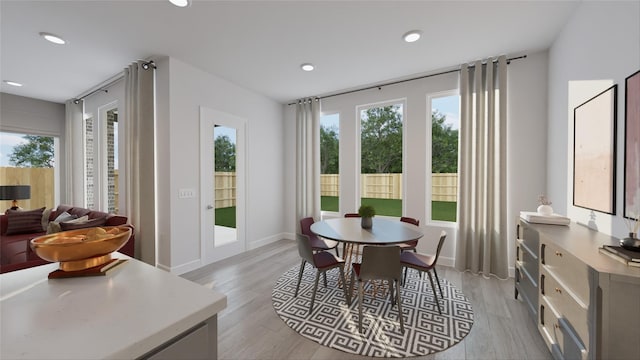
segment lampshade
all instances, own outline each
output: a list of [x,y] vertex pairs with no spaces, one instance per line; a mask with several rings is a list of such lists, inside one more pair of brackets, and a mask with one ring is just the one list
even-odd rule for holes
[[30,199],[31,194],[30,193],[30,185],[4,185],[0,187],[0,200],[13,200]]

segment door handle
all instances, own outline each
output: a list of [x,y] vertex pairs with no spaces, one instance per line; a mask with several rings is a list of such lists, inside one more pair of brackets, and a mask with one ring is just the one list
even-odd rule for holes
[[208,205],[207,204],[206,209],[209,210],[213,209],[213,206],[212,205]]

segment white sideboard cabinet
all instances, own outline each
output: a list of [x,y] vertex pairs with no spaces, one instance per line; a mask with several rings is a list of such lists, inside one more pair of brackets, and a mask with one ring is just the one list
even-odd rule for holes
[[568,226],[535,224],[519,219],[517,227],[515,275],[515,296],[525,303],[551,353],[555,359],[640,359],[640,268],[628,266],[599,252],[601,245],[617,245],[619,240],[579,224],[572,223]]

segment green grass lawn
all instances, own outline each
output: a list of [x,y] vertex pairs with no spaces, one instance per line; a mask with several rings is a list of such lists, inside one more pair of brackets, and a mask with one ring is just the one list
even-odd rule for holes
[[[377,215],[382,215],[398,217],[402,216],[402,204],[401,200],[395,199],[384,199],[364,198],[360,200],[362,205],[370,205],[374,207]],[[432,201],[432,216],[434,220],[448,221],[455,222],[456,220],[456,212],[457,202],[452,202]],[[331,211],[338,212],[339,208],[338,197],[321,196],[321,209],[324,211]],[[357,209],[353,209],[353,212],[357,212]]]
[[[371,205],[376,209],[376,214],[390,216],[398,217],[402,216],[402,204],[401,200],[393,199],[384,199],[364,198],[360,201],[364,205]],[[456,222],[456,202],[452,202],[432,201],[432,216],[434,220],[438,220]],[[215,209],[216,213],[215,215],[216,225],[236,228],[236,207],[228,207]],[[321,196],[321,210],[328,211],[339,212],[338,197]],[[353,209],[353,212],[357,212],[357,209]],[[411,216],[411,214],[406,215]]]
[[233,207],[219,208],[215,209],[215,225],[223,226],[227,227],[236,228],[236,206]]

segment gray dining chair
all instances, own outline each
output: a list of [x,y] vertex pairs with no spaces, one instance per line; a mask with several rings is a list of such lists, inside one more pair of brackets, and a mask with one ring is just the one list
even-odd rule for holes
[[436,266],[442,247],[447,235],[445,231],[442,231],[440,237],[437,247],[436,253],[434,256],[430,255],[410,252],[402,252],[400,258],[402,266],[404,270],[403,284],[406,280],[406,276],[407,268],[411,268],[420,271],[420,275],[424,271],[428,274],[435,301],[437,305],[439,313],[442,313],[440,305],[431,273],[433,270],[440,293],[441,298],[443,297],[443,293],[437,273]]
[[311,242],[308,236],[303,234],[297,234],[297,245],[299,254],[301,258],[301,262],[298,280],[294,297],[297,297],[299,290],[302,277],[306,263],[308,263],[316,269],[316,275],[310,304],[309,313],[312,313],[316,296],[319,279],[321,273],[325,275],[324,279],[325,287],[327,286],[326,271],[336,268],[339,270],[346,301],[349,306],[351,302],[350,294],[347,290],[343,268],[345,264],[344,260],[329,252],[325,251],[313,252]]
[[387,280],[389,284],[389,292],[392,305],[398,304],[398,315],[401,331],[404,332],[404,323],[401,302],[400,283],[402,279],[402,268],[400,262],[400,257],[401,251],[399,246],[364,246],[362,256],[362,263],[352,263],[353,270],[351,274],[351,291],[356,278],[358,282],[358,324],[360,333],[362,333],[362,302],[364,294],[364,283],[370,280]]

